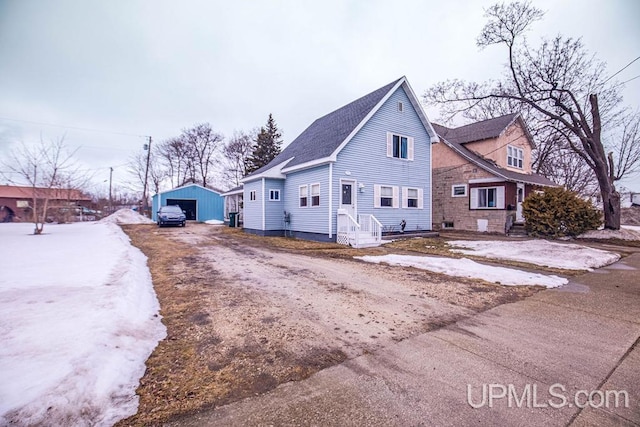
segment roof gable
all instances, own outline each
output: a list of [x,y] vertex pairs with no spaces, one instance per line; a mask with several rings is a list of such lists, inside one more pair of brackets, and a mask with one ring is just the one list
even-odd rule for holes
[[175,187],[175,188],[163,191],[155,195],[161,195],[172,192],[177,191],[191,187],[196,187],[200,189],[215,193],[219,195],[221,195],[223,192],[220,190],[212,188],[208,188],[198,184],[193,183],[189,183],[181,186]]
[[303,167],[308,164],[324,160],[329,161],[335,160],[337,154],[373,115],[393,92],[402,86],[433,141],[437,136],[404,76],[316,120],[295,139],[271,162],[244,179],[249,180],[257,178],[278,165],[284,166],[288,170]]
[[526,174],[508,170],[500,167],[493,162],[479,155],[468,149],[459,143],[451,141],[445,138],[442,142],[459,155],[471,163],[496,176],[505,180],[515,182],[521,182],[543,186],[557,186],[557,184],[545,177],[539,174]]

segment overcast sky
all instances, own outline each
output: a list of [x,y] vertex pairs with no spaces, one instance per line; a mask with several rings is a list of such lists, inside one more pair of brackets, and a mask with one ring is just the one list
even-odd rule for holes
[[[166,1],[150,0],[74,1],[0,0],[0,157],[19,142],[31,143],[65,136],[68,146],[80,148],[77,155],[87,169],[92,169],[100,186],[109,176],[109,166],[114,166],[114,182],[130,181],[125,165],[134,153],[141,152],[145,139],[132,135],[151,135],[156,142],[179,134],[181,129],[205,121],[225,135],[263,125],[271,112],[282,131],[286,145],[317,118],[404,75],[418,96],[438,81],[455,78],[478,81],[500,77],[506,54],[499,46],[479,51],[474,42],[484,23],[483,10],[495,1],[375,0],[343,1]],[[640,55],[640,0],[540,0],[533,3],[546,12],[544,20],[537,23],[528,38],[532,41],[559,33],[582,38],[587,48],[607,64],[611,75]],[[625,84],[625,103],[636,109],[640,107],[640,77]],[[640,75],[640,60],[615,77],[620,83]],[[624,184],[640,192],[640,177]],[[428,117],[437,122],[437,110],[426,109]],[[79,130],[74,128],[96,129],[114,133]]]

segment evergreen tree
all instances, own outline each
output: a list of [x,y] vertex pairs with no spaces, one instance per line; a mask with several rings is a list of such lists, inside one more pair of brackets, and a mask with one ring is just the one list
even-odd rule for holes
[[251,154],[247,160],[246,165],[246,173],[249,174],[271,162],[281,151],[282,136],[271,114],[269,116],[266,127],[261,127],[255,141],[255,145]]

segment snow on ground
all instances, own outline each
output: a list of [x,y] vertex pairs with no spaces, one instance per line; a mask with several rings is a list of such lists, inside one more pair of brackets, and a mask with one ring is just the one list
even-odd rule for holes
[[135,391],[145,370],[145,361],[166,333],[158,315],[159,307],[144,254],[130,244],[128,238],[117,225],[110,223],[78,223],[62,225],[45,225],[43,236],[31,235],[33,224],[17,224],[0,224],[0,240],[6,250],[0,258],[0,397],[0,425],[88,425],[109,426],[137,411],[138,401]]
[[636,226],[622,225],[620,230],[608,230],[602,229],[589,231],[580,235],[576,237],[581,239],[615,239],[626,240],[631,241],[640,240],[640,226]]
[[125,209],[120,209],[112,214],[102,219],[97,222],[104,223],[129,224],[153,224],[154,221],[146,217],[131,209],[123,208]]
[[212,219],[210,220],[205,221],[206,224],[215,225],[224,225],[224,221]]
[[589,270],[611,264],[619,259],[620,255],[615,253],[574,244],[556,243],[544,240],[494,241],[464,241],[460,240],[446,242],[451,246],[461,247],[466,249],[449,249],[453,252],[495,259],[519,261],[537,265],[572,270]]
[[424,256],[416,256],[390,254],[381,256],[364,256],[355,258],[368,262],[402,266],[407,267],[413,267],[439,273],[460,277],[480,279],[490,282],[508,286],[529,285],[537,285],[552,288],[561,286],[569,282],[565,279],[554,275],[546,275],[501,267],[484,265],[465,258],[459,259]]

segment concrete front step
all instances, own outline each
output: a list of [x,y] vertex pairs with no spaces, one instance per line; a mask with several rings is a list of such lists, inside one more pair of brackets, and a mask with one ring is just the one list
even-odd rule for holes
[[507,234],[509,235],[507,236],[518,237],[525,237],[529,236],[524,225],[520,224],[514,224],[511,228]]

